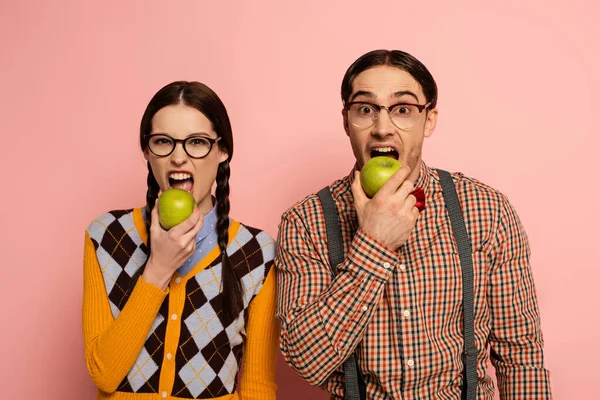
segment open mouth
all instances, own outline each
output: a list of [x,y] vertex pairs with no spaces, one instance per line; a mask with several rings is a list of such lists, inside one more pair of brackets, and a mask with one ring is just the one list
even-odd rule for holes
[[379,156],[384,156],[392,158],[398,160],[399,156],[399,154],[394,148],[390,147],[379,147],[377,148],[373,148],[371,151],[371,158],[373,158]]
[[187,191],[191,193],[193,186],[193,178],[191,174],[185,173],[171,173],[169,176],[169,186],[172,188],[176,188],[181,189]]

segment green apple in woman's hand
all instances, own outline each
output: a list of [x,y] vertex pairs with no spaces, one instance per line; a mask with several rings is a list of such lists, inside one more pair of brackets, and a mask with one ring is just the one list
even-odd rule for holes
[[190,193],[181,189],[173,188],[167,190],[162,193],[158,200],[159,221],[162,227],[168,230],[186,220],[197,206],[195,199]]

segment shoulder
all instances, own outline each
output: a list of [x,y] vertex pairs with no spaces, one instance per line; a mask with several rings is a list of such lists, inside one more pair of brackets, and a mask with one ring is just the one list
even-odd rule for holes
[[[472,220],[475,225],[479,226],[483,221],[487,221],[492,226],[497,226],[506,215],[516,215],[516,212],[512,206],[507,196],[497,189],[475,178],[466,175],[460,172],[453,172],[451,175],[454,182],[462,210],[467,220]],[[435,179],[440,180],[436,170]],[[441,193],[437,196],[433,197],[441,198]]]
[[239,224],[239,227],[235,233],[227,250],[229,256],[237,255],[245,258],[245,262],[252,262],[252,264],[264,264],[273,260],[275,251],[275,241],[268,233],[261,229],[233,220]]
[[91,221],[85,230],[93,241],[100,241],[106,232],[110,232],[115,236],[120,236],[130,231],[135,227],[134,216],[135,211],[141,211],[141,209],[125,209],[121,210],[112,210],[100,215]]
[[490,186],[475,178],[466,175],[460,172],[452,173],[453,180],[454,180],[459,198],[463,199],[467,201],[474,200],[486,201],[497,206],[501,206],[506,200],[506,196],[498,190]]
[[[292,221],[297,220],[309,222],[318,219],[323,212],[321,202],[317,193],[312,193],[294,204],[285,211],[282,216],[282,220],[287,221]],[[333,199],[337,202],[343,200],[341,199],[351,193],[349,180],[348,176],[335,181],[328,186],[332,194]]]

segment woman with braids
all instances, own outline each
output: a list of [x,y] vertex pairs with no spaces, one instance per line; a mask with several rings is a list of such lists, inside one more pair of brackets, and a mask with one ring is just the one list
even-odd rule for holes
[[[278,330],[274,312],[276,282],[273,268],[274,242],[265,232],[242,224],[230,218],[229,188],[230,162],[233,152],[232,130],[225,106],[211,89],[199,82],[174,82],[164,87],[152,98],[142,118],[140,132],[141,148],[148,163],[148,188],[145,207],[108,212],[94,220],[86,230],[84,256],[83,330],[87,368],[98,389],[98,399],[130,400],[143,399],[275,399],[276,387],[274,380]],[[160,193],[170,188],[179,188],[190,192],[197,202],[197,208],[187,220],[167,231],[160,226],[157,199]]]

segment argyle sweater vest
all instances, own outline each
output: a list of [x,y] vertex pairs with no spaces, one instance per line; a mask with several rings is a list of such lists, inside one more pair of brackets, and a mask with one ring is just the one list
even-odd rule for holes
[[[117,391],[135,393],[156,393],[159,386],[165,346],[168,319],[176,320],[180,324],[177,351],[175,355],[175,378],[171,395],[180,398],[214,398],[234,393],[238,374],[242,359],[246,333],[245,329],[250,303],[259,292],[273,263],[274,253],[274,242],[264,231],[239,224],[239,228],[230,239],[227,252],[235,274],[242,284],[244,310],[235,318],[227,318],[222,313],[223,299],[221,284],[221,254],[187,281],[185,289],[185,302],[181,315],[169,315],[169,294],[165,299],[134,365],[118,387]],[[112,314],[116,320],[133,290],[132,278],[138,269],[143,266],[148,257],[148,249],[142,240],[134,224],[133,210],[110,211],[98,218],[88,227],[87,231],[95,248]]]

